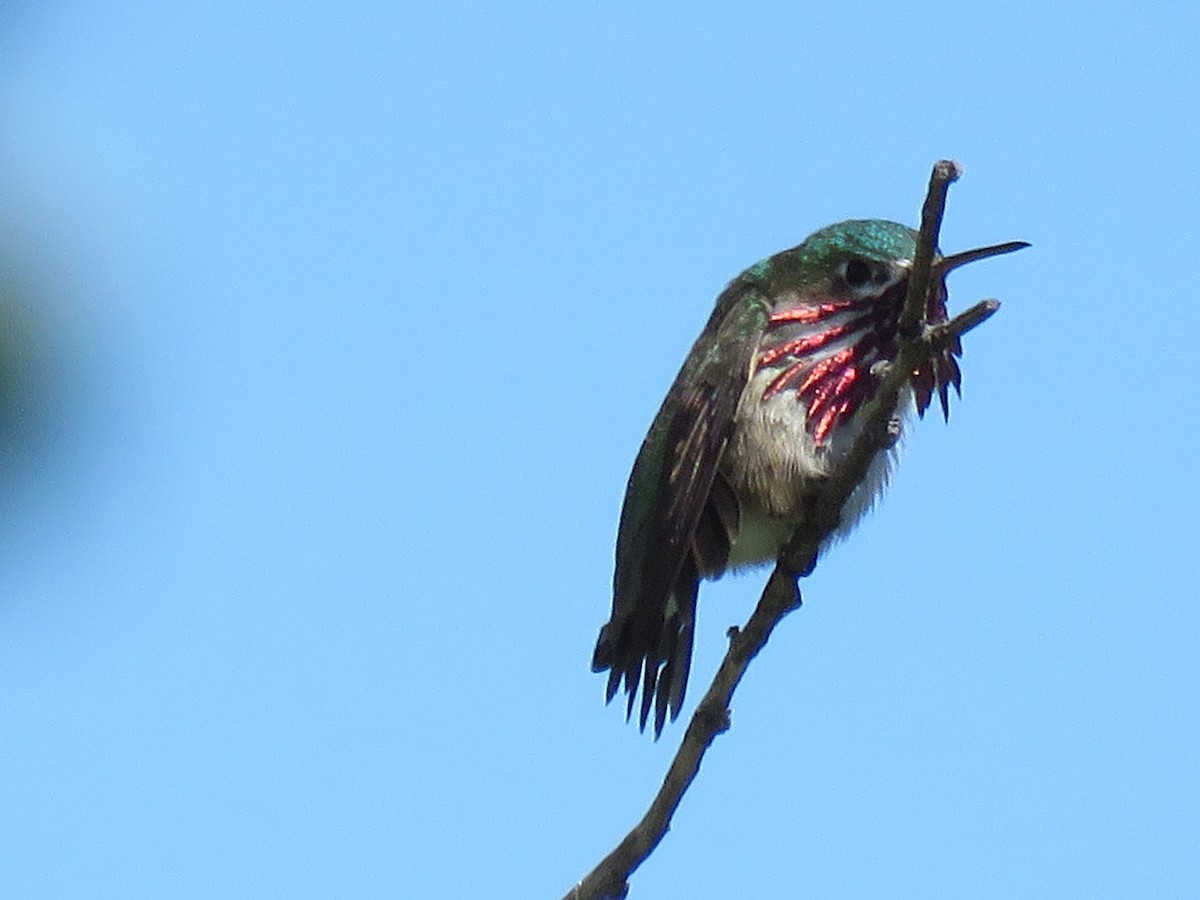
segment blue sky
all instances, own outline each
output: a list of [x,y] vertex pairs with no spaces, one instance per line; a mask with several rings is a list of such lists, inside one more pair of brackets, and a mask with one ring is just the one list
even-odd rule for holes
[[[994,5],[732,4],[726,9],[636,4],[168,4],[5,3],[0,13],[0,265],[38,378],[27,430],[5,444],[0,615],[0,872],[11,897],[560,897],[643,813],[683,729],[679,722],[657,744],[624,723],[587,663],[608,607],[613,541],[625,479],[645,429],[721,287],[742,268],[837,219],[875,216],[915,222],[932,161],[949,156],[965,164],[942,233],[947,251],[1020,238],[1034,247],[954,274],[952,306],[998,295],[1003,310],[966,341],[963,397],[947,428],[934,416],[916,428],[886,502],[805,584],[806,605],[782,625],[736,695],[732,730],[718,740],[660,849],[634,877],[632,897],[1189,897],[1200,893],[1200,614],[1196,568],[1200,386],[1195,363],[1200,15],[1182,4]],[[693,672],[694,702],[766,573],[704,586]]]

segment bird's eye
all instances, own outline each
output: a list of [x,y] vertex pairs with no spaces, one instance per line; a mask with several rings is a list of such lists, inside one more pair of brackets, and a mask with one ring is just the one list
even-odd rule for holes
[[843,269],[843,276],[847,285],[852,288],[858,288],[864,286],[871,280],[874,273],[871,265],[862,259],[854,258],[845,263]]

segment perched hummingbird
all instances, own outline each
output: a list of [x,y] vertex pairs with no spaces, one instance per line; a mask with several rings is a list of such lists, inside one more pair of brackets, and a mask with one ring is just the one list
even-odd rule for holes
[[[611,619],[601,630],[592,661],[593,671],[608,671],[607,700],[625,683],[628,718],[641,688],[640,726],[644,728],[653,705],[655,735],[661,733],[668,710],[674,720],[683,702],[689,670],[699,581],[737,568],[773,561],[819,491],[823,480],[849,449],[863,424],[862,410],[882,380],[878,363],[892,361],[899,351],[897,330],[919,234],[904,225],[884,220],[851,220],[821,229],[799,245],[752,265],[728,285],[670,389],[642,445],[627,486],[618,533]],[[926,412],[936,391],[945,417],[949,414],[949,386],[960,387],[958,340],[913,372],[895,415]],[[1024,242],[1012,242],[935,258],[926,315],[929,324],[947,319],[945,274],[964,263],[1020,249]],[[843,508],[837,537],[849,531],[884,487],[895,454],[881,450]]]

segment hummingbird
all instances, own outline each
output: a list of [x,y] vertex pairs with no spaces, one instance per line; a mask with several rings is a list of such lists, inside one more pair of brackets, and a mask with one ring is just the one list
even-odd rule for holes
[[[733,570],[773,562],[864,425],[863,411],[882,380],[881,370],[899,354],[898,326],[918,241],[917,231],[896,222],[875,219],[843,221],[815,232],[802,243],[750,266],[725,288],[656,415],[637,456],[627,486],[618,528],[611,618],[600,631],[592,662],[593,672],[609,671],[605,698],[610,702],[623,684],[630,718],[640,689],[640,726],[643,731],[653,706],[655,738],[660,735],[668,713],[675,720],[685,697],[692,650],[699,582]],[[913,371],[892,418],[902,423],[924,415],[935,395],[948,421],[950,387],[960,394],[961,343],[957,339]],[[838,527],[823,547],[849,532],[880,495],[895,461],[895,450],[880,450],[842,508]],[[926,321],[932,325],[947,320],[945,275],[962,264],[1028,247],[1025,242],[1010,242],[934,258],[932,284],[926,303]]]

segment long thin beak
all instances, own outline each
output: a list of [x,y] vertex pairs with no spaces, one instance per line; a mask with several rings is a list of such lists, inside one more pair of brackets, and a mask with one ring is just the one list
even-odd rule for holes
[[936,273],[942,276],[954,269],[971,262],[990,257],[1013,252],[1030,246],[1028,242],[1014,241],[965,251],[941,258],[934,263],[933,268]]

